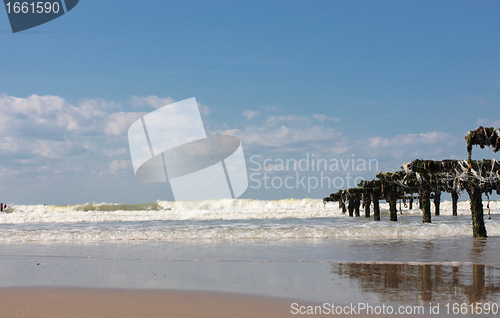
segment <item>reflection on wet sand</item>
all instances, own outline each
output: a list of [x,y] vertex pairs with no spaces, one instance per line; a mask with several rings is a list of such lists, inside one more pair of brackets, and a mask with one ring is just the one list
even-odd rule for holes
[[382,301],[396,301],[405,303],[446,301],[465,302],[471,303],[478,302],[497,301],[500,294],[500,266],[478,264],[468,265],[448,265],[380,264],[351,263],[347,264],[332,264],[332,272],[353,281],[357,281],[361,292],[370,292],[378,294]]
[[[359,289],[363,292],[369,292],[378,294],[382,301],[396,301],[404,303],[449,301],[464,303],[487,302],[491,301],[498,302],[500,294],[500,265],[468,264],[408,264],[386,263],[344,263],[332,265],[332,273],[339,275],[358,284]],[[481,255],[485,242],[484,240],[476,240],[470,254],[478,260]]]

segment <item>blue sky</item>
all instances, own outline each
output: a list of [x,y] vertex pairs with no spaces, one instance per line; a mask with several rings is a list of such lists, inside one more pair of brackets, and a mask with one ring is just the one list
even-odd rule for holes
[[[380,170],[397,170],[402,162],[418,158],[435,159],[466,158],[465,133],[481,124],[500,127],[500,2],[493,1],[174,1],[83,0],[70,12],[52,22],[12,35],[6,12],[0,9],[0,152],[1,200],[18,204],[97,202],[147,202],[171,198],[167,185],[143,184],[136,180],[130,164],[126,131],[134,120],[164,103],[195,97],[202,106],[204,121],[211,132],[236,134],[242,141],[248,161],[253,154],[263,159],[305,158],[309,154],[328,159],[378,159]],[[260,189],[248,189],[243,198],[325,197],[330,189]],[[474,158],[500,158],[489,150],[474,149]],[[357,174],[371,179],[379,171],[364,171]]]

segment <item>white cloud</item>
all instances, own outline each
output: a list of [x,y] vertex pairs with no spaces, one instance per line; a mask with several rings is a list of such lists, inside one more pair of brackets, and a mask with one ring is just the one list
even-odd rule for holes
[[[130,162],[127,138],[127,131],[131,124],[145,113],[141,112],[122,112],[119,104],[97,99],[87,99],[74,104],[58,96],[43,96],[33,95],[26,98],[13,97],[0,94],[0,154],[3,160],[0,166],[0,175],[8,176],[17,174],[18,179],[29,180],[25,177],[71,174],[78,172],[84,175],[121,177],[134,175]],[[417,134],[405,134],[387,137],[372,136],[356,138],[342,135],[336,125],[341,119],[320,114],[312,114],[304,115],[275,113],[271,116],[265,115],[264,109],[247,110],[242,114],[253,121],[244,121],[242,126],[222,122],[223,118],[218,118],[216,133],[234,135],[241,139],[246,154],[262,154],[286,157],[304,157],[307,153],[316,154],[322,158],[350,158],[355,154],[356,158],[377,158],[380,162],[397,169],[403,162],[417,158],[442,159],[465,150],[463,136],[455,136],[440,132],[429,132]],[[136,107],[152,106],[156,108],[172,102],[172,98],[146,97],[132,97]],[[478,119],[478,123],[499,126],[500,122],[486,119]],[[198,104],[200,110],[203,115],[208,115],[211,109],[202,104]]]
[[21,158],[29,158],[35,155],[47,158],[57,158],[66,157],[74,155],[79,155],[84,153],[89,149],[89,145],[86,144],[79,141],[63,140],[65,141],[46,140],[28,139],[8,137],[0,137],[0,151],[6,154],[15,155]]
[[42,96],[32,95],[27,98],[20,98],[4,95],[0,99],[0,133],[7,135],[29,134],[30,131],[36,131],[37,135],[41,130],[51,131],[60,130],[73,130],[79,127],[79,123],[75,118],[78,112],[77,108],[67,104],[64,99],[57,96]]
[[153,107],[157,109],[167,105],[175,102],[175,100],[170,97],[162,98],[155,96],[151,95],[149,96],[143,97],[139,97],[133,96],[132,99],[132,106],[134,109],[138,109],[146,107]]
[[[95,100],[87,99],[76,105],[72,105],[62,98],[57,96],[44,96],[32,95],[26,98],[13,97],[4,94],[0,96],[0,134],[11,137],[34,138],[42,140],[46,140],[76,137],[102,135],[123,135],[133,121],[138,119],[144,113],[132,112],[116,112],[117,104],[107,102],[103,100]],[[115,110],[108,114],[107,110]]]
[[127,169],[131,167],[131,161],[129,160],[114,160],[114,161],[110,163],[109,168],[111,171],[115,171]]
[[260,113],[259,111],[245,110],[243,113],[244,116],[249,120],[254,118],[257,117]]
[[105,134],[118,134],[123,132],[123,122],[130,122],[131,118],[140,116],[134,113],[110,113],[106,110],[113,110],[120,105],[100,100],[84,100],[78,105],[72,105],[59,96],[44,96],[32,95],[26,98],[19,98],[6,95],[1,95],[0,100],[0,134],[13,137],[20,137],[42,139],[59,139],[63,137]]
[[[2,165],[4,172],[9,170],[18,171],[28,171],[35,175],[47,171],[60,171],[69,173],[81,169],[81,165],[101,165],[98,159],[88,160],[89,156],[100,154],[111,156],[128,155],[126,133],[131,123],[139,118],[143,113],[132,112],[128,113],[117,111],[121,105],[100,100],[86,99],[75,105],[58,96],[44,96],[32,95],[26,98],[13,97],[3,94],[0,98],[0,154],[3,158]],[[47,167],[46,170],[30,168],[30,167]],[[76,160],[81,160],[80,165],[76,164]]]
[[244,142],[251,144],[255,143],[260,145],[277,147],[284,145],[305,142],[314,142],[331,139],[335,137],[336,133],[331,129],[319,126],[314,126],[303,129],[299,129],[283,125],[282,126],[270,128],[256,127],[249,127],[244,132],[243,138]]
[[107,175],[118,175],[126,173],[132,170],[132,165],[130,160],[113,160],[109,165],[109,169],[104,170],[99,173],[100,176]]
[[131,113],[119,112],[117,113],[113,113],[108,116],[107,124],[104,130],[105,133],[109,135],[123,135],[127,131],[131,124],[141,117],[142,113]]
[[[227,129],[217,133],[234,135],[240,138],[245,145],[251,145],[255,147],[263,146],[268,147],[274,147],[282,149],[303,143],[311,143],[313,144],[328,140],[336,145],[341,134],[330,128],[315,124],[309,116],[291,114],[279,116],[269,116],[258,124],[247,126],[242,129]],[[290,149],[295,149],[295,146]]]
[[379,137],[369,138],[369,146],[373,148],[375,147],[379,148],[390,147],[397,147],[438,144],[443,145],[457,144],[457,137],[446,133],[438,132],[427,132],[429,133],[414,134],[398,135],[394,137],[389,138],[385,138]]
[[321,114],[313,114],[312,117],[317,120],[321,122],[331,121],[334,122],[340,122],[340,119],[336,117],[332,117]]
[[489,127],[500,128],[500,119],[498,120],[493,120],[489,118],[478,118],[476,122],[479,125]]
[[283,115],[268,116],[239,129],[229,128],[217,131],[218,133],[233,135],[240,138],[245,149],[250,153],[268,154],[272,153],[282,156],[302,156],[306,153],[314,153],[324,158],[338,158],[355,156],[359,158],[377,158],[398,169],[403,162],[417,158],[441,159],[448,158],[453,158],[463,141],[463,136],[456,136],[441,132],[428,132],[417,134],[408,134],[385,137],[357,138],[345,136],[331,125],[340,121],[338,118],[317,114],[308,115],[287,114]]
[[[457,136],[441,132],[428,132],[426,133],[398,135],[390,138],[376,137],[370,138],[366,141],[359,144],[366,146],[367,151],[370,151],[370,155],[380,158],[393,158],[391,159],[403,158],[403,160],[412,160],[418,158],[423,158],[439,160],[444,159],[454,159],[452,153],[456,153],[456,147],[464,142],[462,136]],[[465,150],[465,145],[463,149]]]

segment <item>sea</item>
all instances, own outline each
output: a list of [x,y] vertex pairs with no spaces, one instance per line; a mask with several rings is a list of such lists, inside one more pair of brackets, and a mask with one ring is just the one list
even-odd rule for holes
[[[417,208],[409,210],[402,205],[398,222],[388,222],[388,203],[381,203],[381,222],[376,222],[371,218],[364,218],[364,211],[361,212],[362,217],[350,217],[342,212],[337,203],[324,204],[322,200],[314,199],[291,199],[271,201],[252,200],[248,199],[238,200],[225,199],[223,200],[187,201],[172,202],[160,201],[150,204],[126,205],[127,204],[91,203],[64,206],[44,205],[17,205],[0,214],[0,242],[103,242],[126,241],[168,241],[185,239],[238,240],[268,240],[273,241],[287,239],[330,239],[356,241],[398,239],[409,240],[423,240],[471,237],[472,231],[469,205],[469,201],[458,202],[458,216],[451,217],[451,201],[441,202],[441,216],[433,216],[433,223],[422,223],[422,211]],[[490,201],[491,219],[488,219],[488,211],[485,207],[487,229],[489,236],[500,237],[500,202]]]
[[441,304],[441,314],[455,314],[449,310],[453,305],[465,307],[470,315],[476,314],[474,304],[488,304],[492,314],[499,314],[500,301],[500,201],[484,202],[487,238],[473,238],[469,201],[458,201],[458,216],[452,216],[452,202],[441,201],[440,216],[432,215],[432,223],[422,223],[422,212],[416,204],[412,210],[399,203],[398,222],[389,221],[389,205],[381,202],[381,222],[365,217],[362,209],[360,217],[350,217],[339,208],[338,203],[325,203],[318,199],[252,200],[247,199],[159,202],[135,205],[104,203],[89,203],[64,206],[44,205],[15,205],[0,214],[0,287],[41,286],[111,288],[173,289],[245,293],[320,303],[346,304],[363,302],[378,305],[431,305]]

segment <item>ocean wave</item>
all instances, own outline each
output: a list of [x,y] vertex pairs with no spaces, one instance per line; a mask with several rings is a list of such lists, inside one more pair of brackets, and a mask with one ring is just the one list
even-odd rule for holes
[[[169,220],[231,220],[301,218],[340,217],[346,217],[336,203],[328,203],[324,205],[322,200],[318,199],[253,200],[249,199],[223,199],[221,200],[180,201],[175,202],[165,201],[159,201],[155,203],[130,205],[122,204],[98,203],[90,203],[64,206],[42,205],[16,205],[9,208],[8,213],[0,213],[0,224],[39,223],[105,222]],[[458,215],[470,215],[469,201],[460,201],[458,205]],[[451,201],[442,201],[441,206],[441,215],[451,215]],[[423,212],[417,208],[412,210],[402,207],[402,212],[406,215],[419,215]],[[491,201],[490,206],[492,213],[500,212],[500,201]],[[382,213],[388,212],[388,203],[380,203]],[[360,214],[364,216],[364,210]]]
[[[11,211],[0,214],[0,242],[81,242],[114,241],[153,241],[191,239],[264,239],[372,239],[385,238],[426,239],[437,237],[447,237],[472,236],[472,228],[468,201],[458,202],[458,217],[451,216],[451,201],[441,202],[441,217],[432,215],[433,223],[422,223],[422,211],[417,208],[409,210],[402,205],[402,215],[398,213],[399,222],[389,222],[389,207],[387,203],[381,203],[381,222],[375,222],[364,217],[364,211],[360,211],[362,216],[352,218],[342,212],[337,203],[324,205],[321,199],[293,199],[269,201],[244,199],[245,200],[216,200],[171,202],[161,201],[155,203],[131,205],[103,203],[93,203],[65,206],[25,205],[17,205],[10,207]],[[490,206],[493,217],[490,221],[485,215],[488,236],[500,236],[500,205],[498,201],[491,201]]]

